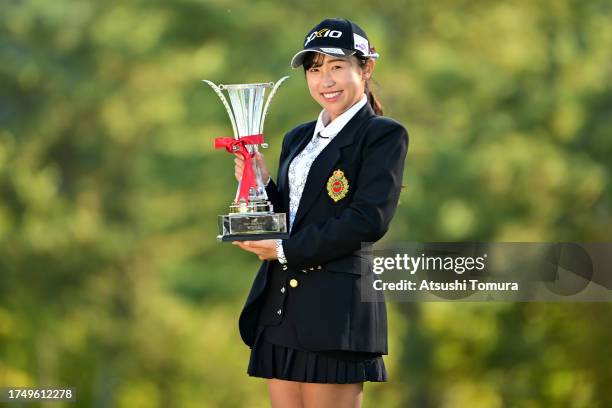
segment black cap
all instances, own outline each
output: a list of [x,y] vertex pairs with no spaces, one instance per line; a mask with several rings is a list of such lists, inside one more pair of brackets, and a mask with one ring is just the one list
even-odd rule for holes
[[332,56],[347,57],[354,54],[362,58],[378,58],[379,56],[371,46],[367,36],[363,30],[356,24],[346,19],[333,18],[324,20],[309,31],[304,40],[304,49],[295,54],[291,62],[291,67],[296,68],[303,64],[304,59],[308,52],[318,52]]

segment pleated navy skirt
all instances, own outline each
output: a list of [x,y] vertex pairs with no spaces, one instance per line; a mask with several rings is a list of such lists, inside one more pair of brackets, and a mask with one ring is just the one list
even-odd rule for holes
[[382,356],[377,354],[337,350],[314,352],[270,343],[262,336],[266,326],[260,326],[251,352],[249,364],[247,372],[250,376],[313,383],[334,383],[339,384],[365,382],[387,382],[387,374]]

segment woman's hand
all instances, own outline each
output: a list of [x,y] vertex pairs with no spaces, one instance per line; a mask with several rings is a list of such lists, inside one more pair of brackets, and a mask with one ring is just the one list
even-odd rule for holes
[[[256,160],[255,161],[261,172],[262,180],[265,184],[269,177],[269,172],[262,153],[256,152],[252,160]],[[235,157],[234,161],[235,163],[235,176],[238,182],[241,182],[245,161],[238,153],[234,153]]]
[[259,257],[260,260],[277,260],[276,245],[276,240],[268,239],[269,240],[249,241],[234,241],[231,243],[238,246],[242,249],[255,254]]

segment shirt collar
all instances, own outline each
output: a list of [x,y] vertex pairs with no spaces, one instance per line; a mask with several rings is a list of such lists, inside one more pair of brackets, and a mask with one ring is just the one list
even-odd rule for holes
[[364,93],[361,100],[355,104],[353,106],[343,113],[330,123],[329,122],[329,114],[324,109],[320,113],[314,131],[314,135],[320,134],[324,138],[332,138],[338,134],[344,127],[367,102],[367,97]]

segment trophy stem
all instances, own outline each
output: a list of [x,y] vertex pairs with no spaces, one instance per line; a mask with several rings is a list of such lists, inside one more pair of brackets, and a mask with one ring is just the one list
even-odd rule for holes
[[[250,188],[249,193],[248,201],[262,200],[267,201],[268,197],[265,188],[261,170],[257,162],[254,157],[250,161],[256,181],[255,186]],[[235,197],[233,203],[239,203],[239,198],[241,186],[241,182],[239,182]],[[251,154],[258,151],[258,150],[256,145],[251,145],[247,146],[247,148]]]

